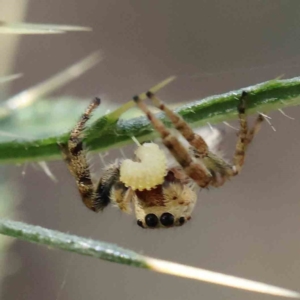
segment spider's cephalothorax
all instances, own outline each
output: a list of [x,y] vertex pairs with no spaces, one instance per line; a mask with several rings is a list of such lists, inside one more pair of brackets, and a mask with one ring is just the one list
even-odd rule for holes
[[114,163],[106,168],[98,184],[94,185],[92,181],[89,168],[83,147],[82,135],[85,125],[94,109],[101,103],[97,97],[89,106],[71,133],[67,145],[60,145],[63,155],[70,171],[76,180],[77,186],[84,204],[90,209],[96,212],[102,210],[111,202],[118,206],[123,212],[130,212],[132,203],[134,206],[138,225],[144,228],[168,228],[174,226],[180,226],[190,219],[197,200],[198,189],[213,186],[217,187],[223,185],[226,180],[239,173],[244,163],[245,151],[260,127],[263,118],[260,113],[252,129],[248,130],[245,112],[245,105],[247,93],[243,92],[238,100],[237,108],[240,122],[240,128],[233,163],[230,164],[210,150],[202,137],[194,132],[191,128],[182,118],[167,107],[154,94],[152,90],[145,94],[152,100],[153,104],[165,113],[175,128],[189,144],[188,148],[158,119],[151,113],[141,97],[137,96],[133,98],[136,104],[146,115],[149,120],[160,135],[164,145],[175,159],[176,164],[169,165],[165,153],[156,143],[145,143],[137,148],[134,161],[128,159]]

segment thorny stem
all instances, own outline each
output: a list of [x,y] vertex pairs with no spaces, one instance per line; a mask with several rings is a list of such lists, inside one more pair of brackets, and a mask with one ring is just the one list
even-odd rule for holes
[[[261,112],[266,112],[300,104],[300,77],[286,80],[274,80],[227,93],[220,95],[210,97],[197,101],[185,105],[176,110],[193,127],[206,125],[208,123],[214,124],[220,122],[231,120],[237,117],[237,113],[236,108],[238,99],[242,91],[248,91],[249,95],[247,99],[247,114],[254,114]],[[85,141],[88,149],[92,151],[102,151],[132,143],[131,137],[134,136],[141,141],[148,140],[156,136],[156,134],[146,118],[142,117],[136,118],[126,121],[119,120],[120,115],[127,109],[133,106],[133,102],[128,102],[116,111],[100,118],[91,125],[86,131]],[[68,138],[68,133],[62,135],[49,138],[41,139],[30,141],[17,140],[0,144],[0,163],[20,163],[30,161],[42,161],[60,159],[61,155],[57,143],[65,143]],[[164,116],[160,114],[161,119]]]
[[0,233],[9,236],[34,243],[36,243],[67,251],[108,261],[151,270],[172,275],[184,277],[227,286],[241,289],[274,295],[295,298],[300,298],[300,293],[270,285],[211,271],[161,260],[141,255],[133,251],[127,250],[112,244],[107,243],[84,238],[44,228],[23,223],[8,220],[0,219]]

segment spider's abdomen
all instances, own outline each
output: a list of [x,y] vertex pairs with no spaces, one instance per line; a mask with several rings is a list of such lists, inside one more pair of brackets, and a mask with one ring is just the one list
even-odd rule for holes
[[138,160],[139,161],[134,161],[127,159],[122,162],[120,169],[120,181],[124,183],[126,187],[131,187],[132,190],[150,190],[164,182],[164,178],[166,174],[167,170],[167,164],[166,157],[163,151],[156,144],[152,143],[145,143],[137,148],[135,154]]

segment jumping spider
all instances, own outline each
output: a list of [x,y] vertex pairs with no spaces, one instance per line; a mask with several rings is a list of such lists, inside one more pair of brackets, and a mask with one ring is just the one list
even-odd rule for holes
[[210,186],[218,187],[231,177],[239,174],[244,163],[245,151],[255,135],[258,131],[263,120],[263,116],[259,114],[252,129],[248,130],[245,111],[247,92],[242,92],[237,107],[240,125],[233,163],[230,164],[217,155],[211,152],[203,138],[194,132],[188,124],[177,114],[171,110],[155,96],[154,92],[150,90],[145,94],[152,102],[158,108],[169,118],[175,128],[190,145],[186,148],[173,133],[150,111],[139,95],[132,98],[136,104],[145,114],[155,129],[160,135],[163,143],[178,164],[168,166],[165,152],[161,150],[156,143],[145,143],[137,148],[134,161],[128,159],[116,162],[105,168],[104,172],[97,185],[93,184],[83,144],[83,130],[92,113],[100,104],[100,98],[94,99],[71,132],[68,143],[60,146],[65,160],[71,173],[75,178],[82,200],[86,207],[96,212],[103,210],[110,202],[115,203],[123,212],[130,212],[131,203],[134,204],[137,223],[141,228],[165,228],[182,225],[191,218],[191,214],[197,201],[197,195],[199,188],[206,188]]

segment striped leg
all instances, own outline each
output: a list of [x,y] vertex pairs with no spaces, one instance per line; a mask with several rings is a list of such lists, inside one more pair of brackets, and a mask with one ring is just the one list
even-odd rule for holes
[[97,196],[95,192],[93,182],[92,183],[90,172],[85,153],[82,140],[84,127],[86,123],[89,119],[93,111],[99,106],[100,102],[100,98],[95,98],[92,102],[88,107],[72,131],[71,131],[69,140],[67,145],[59,145],[62,151],[64,159],[66,162],[70,171],[75,178],[77,186],[81,196],[83,202],[90,210],[97,211],[95,204],[97,201]]
[[247,137],[248,129],[247,120],[245,112],[246,106],[246,99],[247,93],[243,92],[239,101],[238,107],[237,108],[239,116],[240,124],[240,128],[236,145],[236,148],[233,161],[236,169],[235,172],[237,174],[239,173],[244,163],[246,146],[247,144]]
[[163,144],[167,147],[172,154],[188,176],[194,180],[200,187],[206,187],[209,183],[211,179],[211,175],[204,165],[199,163],[195,163],[190,156],[187,150],[171,132],[165,127],[163,123],[154,116],[149,110],[147,106],[141,99],[139,96],[133,98],[137,105],[146,115],[149,120],[152,124],[155,129],[160,133],[162,140]]
[[246,102],[247,92],[244,91],[241,96],[240,101],[237,108],[238,109],[240,124],[240,130],[238,136],[234,158],[233,162],[236,169],[234,175],[236,175],[240,172],[245,160],[245,152],[248,146],[252,141],[256,133],[260,130],[261,124],[264,120],[263,115],[259,114],[256,120],[254,125],[251,130],[248,130],[247,118],[245,113],[246,107]]
[[264,117],[260,114],[259,114],[255,122],[253,127],[252,128],[248,133],[247,136],[247,146],[251,143],[254,137],[259,131],[261,127],[262,122],[264,121]]
[[158,98],[151,92],[150,91],[145,95],[147,95],[149,99],[151,99],[154,105],[158,108],[163,111],[173,124],[174,126],[182,135],[189,143],[192,146],[197,150],[197,155],[201,158],[202,158],[208,155],[209,150],[207,145],[205,141],[200,135],[196,134],[188,124],[184,121],[182,117],[175,113],[170,109]]

